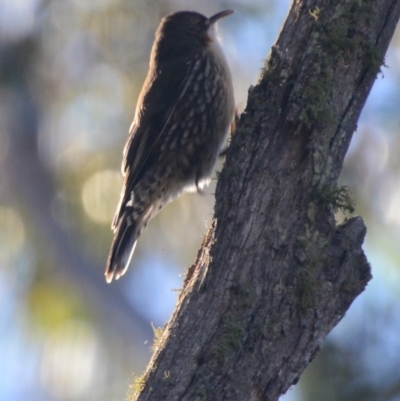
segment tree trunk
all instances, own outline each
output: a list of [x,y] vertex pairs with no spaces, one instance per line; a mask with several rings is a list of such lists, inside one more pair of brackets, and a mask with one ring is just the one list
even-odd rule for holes
[[342,318],[352,302],[364,289],[371,276],[370,267],[361,248],[366,231],[362,218],[354,217],[337,227],[334,215],[338,208],[351,210],[352,206],[346,188],[340,188],[337,184],[343,161],[362,108],[379,70],[400,14],[400,2],[396,0],[295,0],[276,44],[272,49],[258,84],[250,91],[247,108],[241,117],[217,185],[215,215],[196,262],[189,270],[176,310],[166,328],[145,375],[136,384],[137,400],[275,400],[293,384],[317,353],[325,337]]

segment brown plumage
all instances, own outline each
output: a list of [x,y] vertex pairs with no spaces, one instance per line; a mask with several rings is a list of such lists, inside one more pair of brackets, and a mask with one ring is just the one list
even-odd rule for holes
[[143,227],[168,203],[184,192],[203,188],[209,181],[216,161],[234,118],[234,98],[230,72],[215,33],[215,24],[217,20],[234,12],[228,9],[209,18],[194,12],[181,12],[169,15],[162,20],[158,28],[152,50],[149,71],[138,99],[134,120],[131,126],[122,164],[123,184],[120,200],[112,225],[115,233],[108,260],[105,274],[107,282],[117,279],[126,272],[138,238]]

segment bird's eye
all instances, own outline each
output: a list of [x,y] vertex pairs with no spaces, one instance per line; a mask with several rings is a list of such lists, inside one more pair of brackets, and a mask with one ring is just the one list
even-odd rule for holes
[[199,28],[204,29],[204,28],[208,28],[208,22],[200,19],[199,18],[196,22],[196,26]]

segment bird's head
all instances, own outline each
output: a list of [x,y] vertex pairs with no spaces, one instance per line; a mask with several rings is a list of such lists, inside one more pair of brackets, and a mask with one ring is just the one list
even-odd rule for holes
[[205,47],[217,40],[216,31],[215,27],[218,20],[233,13],[233,10],[224,10],[208,18],[201,14],[196,12],[184,11],[171,14],[163,18],[157,30],[155,44],[156,48],[154,49],[161,58],[177,57]]

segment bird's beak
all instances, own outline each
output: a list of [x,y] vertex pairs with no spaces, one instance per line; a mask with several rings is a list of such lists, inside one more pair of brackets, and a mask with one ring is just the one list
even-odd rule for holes
[[220,19],[234,13],[236,11],[232,10],[224,10],[226,11],[222,11],[210,17],[209,20],[211,25],[215,23]]

